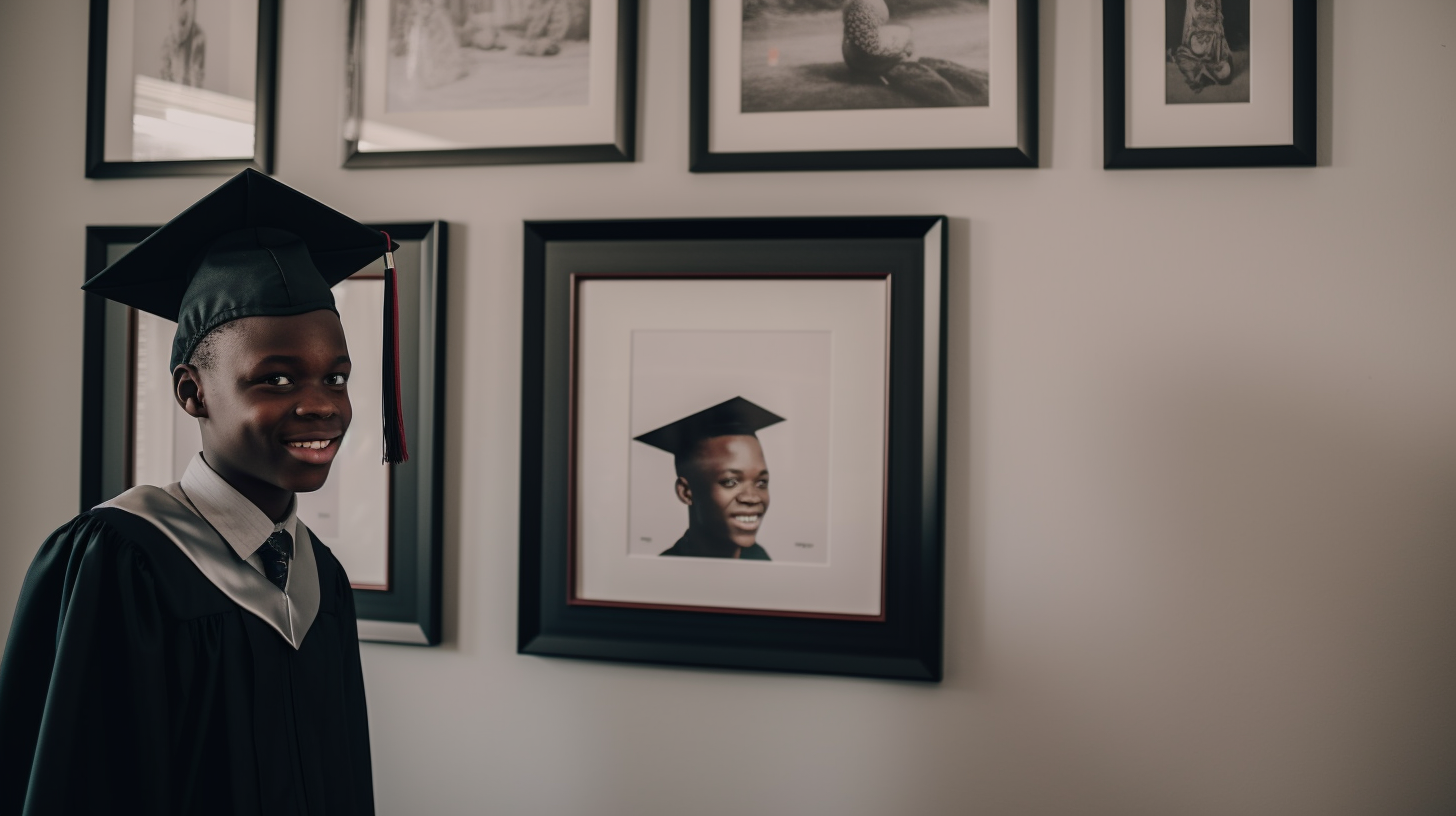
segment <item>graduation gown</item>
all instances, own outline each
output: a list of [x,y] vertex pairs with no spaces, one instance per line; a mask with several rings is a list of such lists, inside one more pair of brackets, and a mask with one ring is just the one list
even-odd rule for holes
[[321,597],[317,614],[297,649],[261,618],[238,605],[209,581],[175,542],[146,519],[117,508],[101,507],[79,515],[47,539],[26,576],[0,671],[0,816],[116,813],[294,815],[373,814],[367,720],[352,593],[344,571],[330,551],[311,536]]
[[[732,556],[723,554],[721,547],[715,547],[689,529],[672,547],[660,553],[659,556],[707,557],[727,558]],[[756,542],[748,547],[742,548],[738,557],[744,560],[771,560],[765,549]]]

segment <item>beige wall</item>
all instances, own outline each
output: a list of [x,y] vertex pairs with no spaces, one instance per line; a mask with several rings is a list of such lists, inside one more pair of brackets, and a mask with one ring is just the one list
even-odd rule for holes
[[[283,12],[278,177],[364,220],[444,218],[452,223],[445,645],[435,649],[365,646],[378,795],[382,813],[673,816],[680,814],[1349,815],[1456,813],[1456,69],[1456,4],[1449,0],[1321,1],[1321,168],[1104,173],[1101,169],[1100,5],[1090,0],[1042,0],[1042,170],[693,176],[687,173],[687,3],[645,0],[642,160],[630,165],[342,171],[336,141],[345,0],[289,0]],[[946,680],[938,685],[643,667],[523,657],[514,654],[522,218],[939,213],[951,215]],[[84,225],[161,222],[220,182],[220,178],[88,181],[82,177],[87,3],[0,2],[0,169],[6,293],[0,304],[7,490],[0,494],[0,625],[7,626],[26,563],[46,533],[76,512]]]

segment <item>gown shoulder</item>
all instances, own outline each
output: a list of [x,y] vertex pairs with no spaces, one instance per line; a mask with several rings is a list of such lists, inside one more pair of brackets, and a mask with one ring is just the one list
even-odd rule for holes
[[244,814],[303,812],[317,796],[334,812],[373,812],[366,712],[352,599],[345,574],[325,545],[315,544],[321,593],[320,617],[296,650],[254,614],[245,611],[209,582],[174,542],[149,521],[116,508],[99,508],[80,514],[56,530],[41,547],[25,577],[0,669],[0,814],[102,814],[114,812]]

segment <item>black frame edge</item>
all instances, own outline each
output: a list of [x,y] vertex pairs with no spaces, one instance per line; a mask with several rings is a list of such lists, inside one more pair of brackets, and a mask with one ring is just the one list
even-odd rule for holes
[[[82,381],[82,414],[79,512],[85,512],[103,501],[104,467],[103,457],[104,431],[104,412],[87,411],[87,407],[104,402],[106,302],[101,296],[82,291],[84,302]],[[158,228],[150,226],[124,225],[88,225],[85,229],[84,283],[107,266],[107,246],[113,243],[139,243]]]
[[[543,495],[541,450],[544,431],[544,421],[539,409],[543,399],[545,321],[525,319],[522,328],[522,371],[519,512],[519,539],[517,653],[533,653],[541,634],[541,569],[538,550],[541,533],[540,516]],[[524,269],[529,270],[544,270],[547,237],[535,222],[525,222],[523,232]],[[523,315],[545,314],[545,276],[527,274],[523,283]]]
[[431,501],[428,510],[434,540],[432,544],[435,551],[427,568],[420,571],[425,582],[420,617],[428,646],[438,645],[443,639],[443,594],[445,463],[445,438],[448,341],[448,259],[449,255],[448,222],[435,220],[432,225],[436,246],[436,332],[441,341],[436,345],[433,415],[434,437],[432,443]]

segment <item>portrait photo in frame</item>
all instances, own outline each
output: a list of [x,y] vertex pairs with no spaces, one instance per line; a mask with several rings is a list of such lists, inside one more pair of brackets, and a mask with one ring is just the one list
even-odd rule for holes
[[691,0],[690,170],[694,172],[1031,167],[1037,166],[1037,3],[1033,0],[848,0],[844,4],[813,0]]
[[519,651],[533,654],[939,680],[941,626],[944,218],[927,216],[526,223]]
[[271,173],[274,151],[274,128],[279,0],[90,0],[90,16],[85,173],[88,178],[184,175],[230,175],[249,167]]
[[[369,225],[388,233],[401,247],[394,253],[399,276],[401,388],[411,458],[400,465],[383,466],[377,419],[381,414],[383,263],[382,258],[334,287],[333,291],[351,354],[350,396],[355,418],[323,489],[298,496],[298,517],[339,559],[352,581],[361,639],[430,645],[440,642],[443,487],[443,393],[446,224],[440,221]],[[168,364],[175,323],[87,293],[85,310],[81,506],[86,511],[137,484],[165,485],[177,481],[202,443],[196,422],[185,416],[173,398]],[[92,226],[87,229],[87,280],[153,233],[155,227]]]
[[635,157],[637,0],[351,0],[343,130],[345,168],[374,167],[632,161]]
[[1111,169],[1186,167],[1307,166],[1316,165],[1316,0],[1103,0],[1104,119],[1104,168]]

